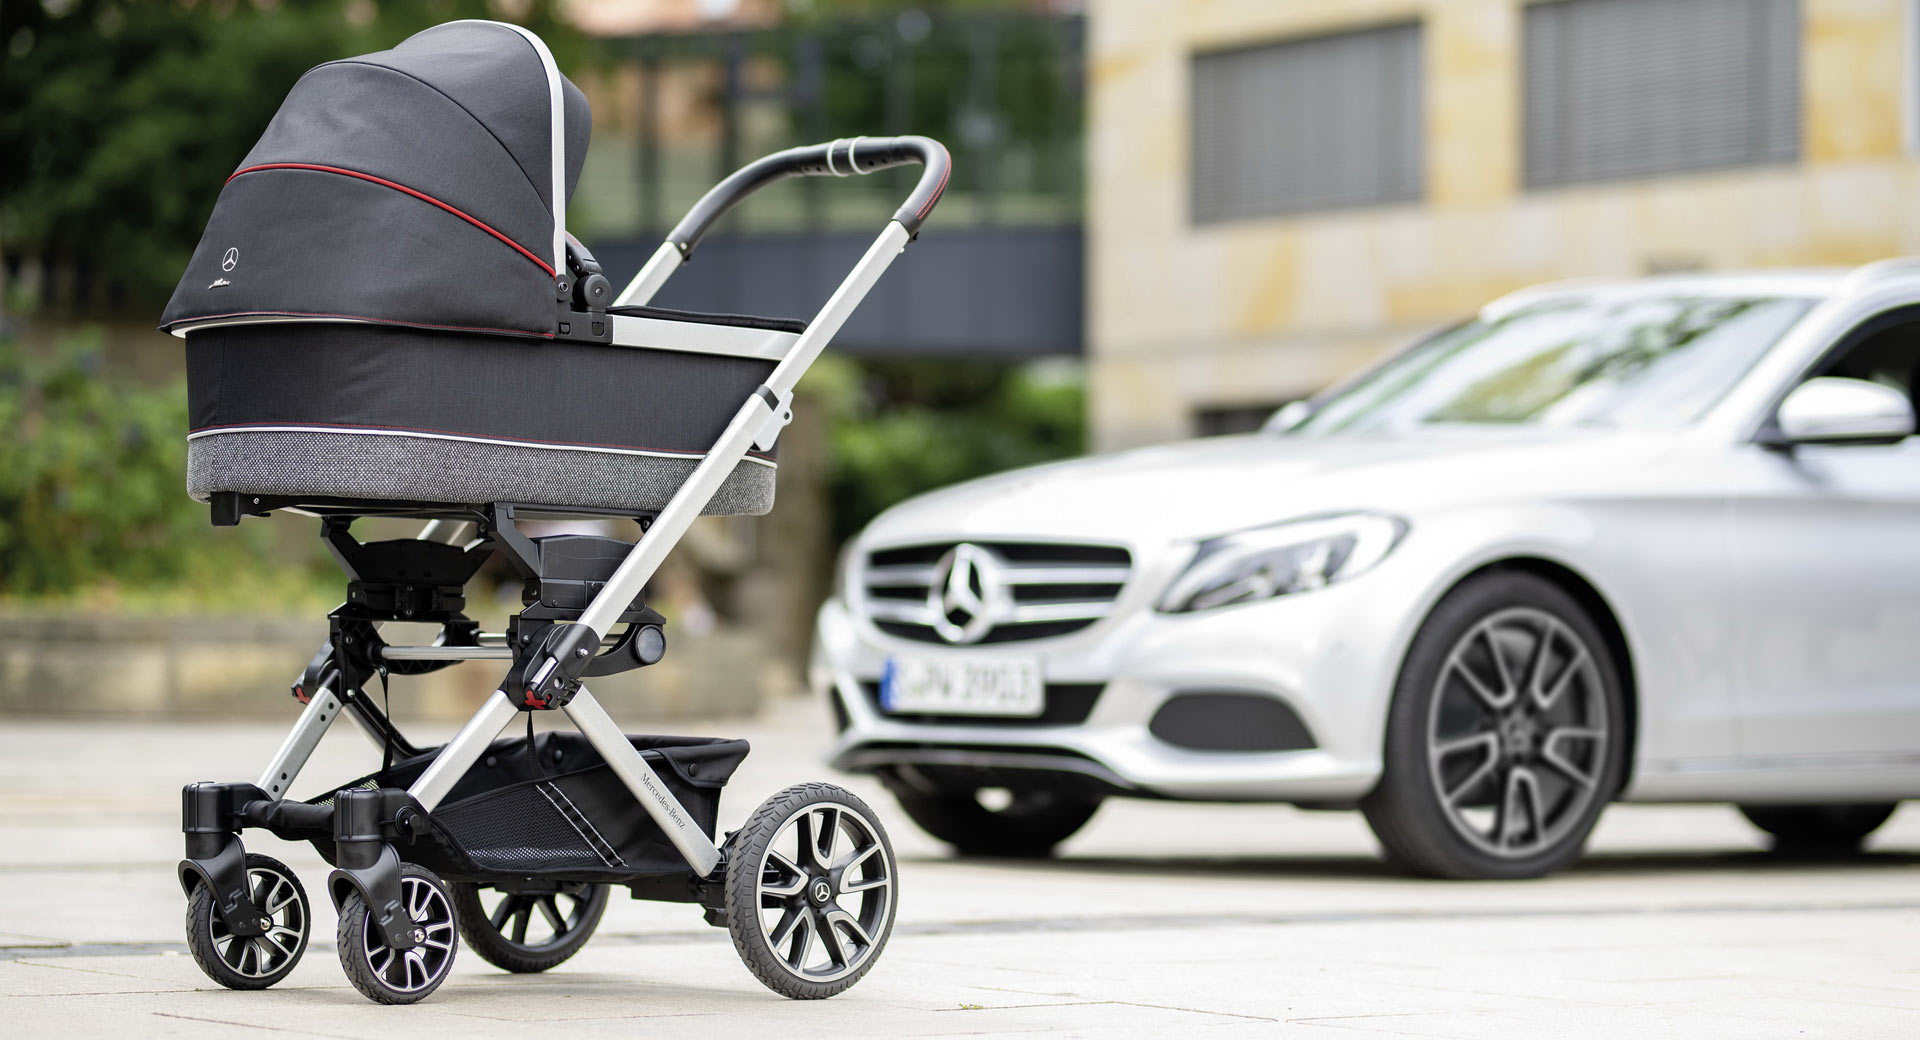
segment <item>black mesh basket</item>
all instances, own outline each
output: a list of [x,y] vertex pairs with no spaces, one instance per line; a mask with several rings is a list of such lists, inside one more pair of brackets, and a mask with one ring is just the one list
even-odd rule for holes
[[[517,879],[617,882],[687,871],[688,864],[589,742],[577,733],[552,732],[535,735],[531,747],[524,736],[496,741],[431,814],[431,831],[397,847],[403,859],[429,867],[449,880],[484,882]],[[628,736],[680,805],[708,836],[713,837],[721,789],[750,749],[747,741],[721,738]],[[432,761],[437,748],[341,787],[408,787]],[[315,838],[314,845],[332,863],[331,838]]]

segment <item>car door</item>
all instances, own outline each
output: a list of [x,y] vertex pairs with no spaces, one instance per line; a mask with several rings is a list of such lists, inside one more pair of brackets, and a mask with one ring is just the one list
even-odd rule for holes
[[[1734,611],[1736,615],[1741,757],[1753,764],[1816,767],[1920,756],[1920,437],[1893,444],[1799,445],[1787,450],[1750,445],[1740,466],[1754,477],[1734,500]],[[1838,341],[1836,349],[1808,375],[1872,379],[1920,397],[1920,308],[1903,308],[1868,320]]]

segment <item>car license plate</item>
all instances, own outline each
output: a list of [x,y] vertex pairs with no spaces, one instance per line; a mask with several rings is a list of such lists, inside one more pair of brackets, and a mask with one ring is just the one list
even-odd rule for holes
[[899,657],[889,659],[882,676],[880,695],[881,707],[887,712],[1018,717],[1038,717],[1044,710],[1044,688],[1039,660],[1019,658],[958,659]]

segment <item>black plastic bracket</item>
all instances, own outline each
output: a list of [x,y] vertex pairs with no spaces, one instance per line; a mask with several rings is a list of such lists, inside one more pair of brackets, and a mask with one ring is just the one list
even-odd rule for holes
[[238,835],[241,809],[250,802],[266,799],[265,793],[252,783],[200,783],[186,785],[183,789],[182,829],[185,837],[185,857],[176,868],[183,891],[190,897],[197,886],[204,884],[212,888],[216,908],[228,930],[236,936],[250,937],[265,934],[264,917],[252,899],[245,863],[246,852]]
[[342,790],[335,795],[333,819],[336,869],[329,874],[328,890],[337,911],[351,892],[359,894],[372,915],[373,923],[385,944],[396,951],[418,947],[423,937],[405,909],[401,884],[401,860],[391,840],[405,832],[410,837],[415,818],[424,820],[424,811],[405,790],[395,788]]

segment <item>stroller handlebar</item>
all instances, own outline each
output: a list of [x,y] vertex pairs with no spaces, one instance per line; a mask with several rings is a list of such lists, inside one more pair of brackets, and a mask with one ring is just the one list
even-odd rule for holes
[[844,138],[821,144],[791,148],[762,157],[740,168],[702,196],[666,237],[684,258],[689,257],[700,239],[721,216],[752,193],[769,184],[794,176],[849,176],[917,162],[924,167],[920,180],[892,218],[914,236],[944,192],[950,173],[950,156],[944,145],[928,137],[909,135],[879,138]]

